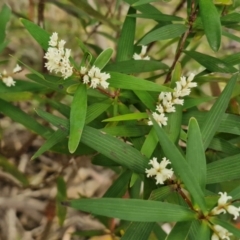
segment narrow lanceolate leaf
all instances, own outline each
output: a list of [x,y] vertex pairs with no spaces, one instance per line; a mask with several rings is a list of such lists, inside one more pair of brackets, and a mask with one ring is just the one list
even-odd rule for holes
[[127,168],[137,173],[144,173],[147,167],[148,159],[139,152],[139,151],[128,144],[118,139],[103,132],[87,126],[85,126],[84,130],[82,135],[81,142],[90,147],[114,161]]
[[182,240],[186,240],[187,238],[191,227],[192,221],[188,221],[190,222],[177,222],[173,228],[172,229],[169,235],[167,236],[165,240],[177,240],[181,239]]
[[18,170],[18,168],[9,161],[4,156],[0,155],[0,167],[4,170],[2,171],[6,172],[11,175],[16,179],[25,187],[29,185],[28,179],[26,178],[25,174],[24,174]]
[[227,194],[230,196],[232,196],[232,200],[240,199],[240,186],[237,187]]
[[51,134],[51,131],[46,127],[40,124],[33,118],[32,118],[27,114],[20,109],[12,105],[11,103],[7,102],[0,98],[0,112],[9,117],[14,121],[19,123],[23,125],[27,128],[33,131],[41,136],[48,138]]
[[57,194],[56,199],[57,201],[56,205],[57,211],[57,215],[60,227],[61,226],[62,226],[64,222],[66,217],[67,211],[66,207],[61,204],[61,202],[66,200],[67,198],[67,189],[66,184],[63,178],[62,177],[58,177],[57,180]]
[[169,137],[164,130],[164,129],[159,126],[154,119],[150,116],[153,123],[154,128],[156,132],[161,146],[166,157],[171,161],[173,168],[174,172],[178,175],[185,185],[185,186],[190,193],[195,203],[199,206],[202,211],[206,211],[207,209],[206,204],[204,198],[204,194],[196,178],[186,160],[176,146],[170,139]]
[[172,24],[164,26],[152,31],[143,37],[139,44],[146,45],[152,42],[157,41],[171,39],[181,36],[187,29],[187,28],[185,25],[181,24]]
[[180,17],[171,15],[161,14],[130,14],[132,15],[127,15],[131,17],[141,18],[150,19],[162,22],[169,21],[184,21],[184,19]]
[[105,198],[119,198],[123,196],[126,192],[128,188],[129,182],[132,175],[132,171],[128,170],[125,170],[114,182],[105,193],[103,196]]
[[210,46],[214,51],[218,51],[219,48],[221,44],[221,26],[220,15],[217,10],[212,0],[199,0],[200,15],[202,20],[204,31],[206,35],[208,42]]
[[205,221],[194,220],[192,223],[189,235],[189,239],[194,240],[210,239],[210,229],[207,222]]
[[41,155],[45,152],[49,150],[58,143],[60,142],[68,136],[68,132],[66,131],[61,130],[63,129],[59,129],[51,135],[46,141],[38,150],[32,157],[31,159],[35,159]]
[[139,91],[135,90],[134,92],[141,101],[146,107],[148,109],[152,111],[154,111],[156,107],[156,99],[154,99],[152,95],[146,91]]
[[131,114],[127,114],[114,117],[103,120],[103,122],[121,121],[137,120],[141,119],[148,118],[148,114],[146,113],[129,113]]
[[151,158],[152,155],[158,143],[158,137],[157,137],[154,129],[152,128],[149,133],[146,137],[146,138],[142,146],[141,150],[142,154],[144,154],[146,157]]
[[121,236],[121,240],[137,240],[135,239],[141,240],[145,240],[149,238],[149,236],[155,225],[155,223],[135,222],[131,222],[126,230],[126,231],[122,237]]
[[111,58],[113,51],[113,49],[111,48],[107,48],[109,49],[106,49],[102,52],[100,54],[96,59],[93,64],[95,66],[99,68],[100,70],[105,67],[105,66],[109,61]]
[[239,162],[240,154],[238,154],[216,161],[212,162],[207,165],[207,184],[218,183],[232,180],[236,179],[240,179],[240,166]]
[[5,4],[2,8],[0,14],[0,45],[4,43],[5,39],[5,33],[7,24],[10,19],[11,13],[11,9]]
[[[136,23],[136,19],[127,16],[124,21],[117,47],[117,51],[116,60],[118,62],[132,59],[134,52],[134,45],[135,35]],[[136,13],[136,9],[134,9],[131,7],[130,6],[128,13],[129,14],[134,14]]]
[[158,61],[150,60],[136,60],[132,59],[134,60],[129,60],[118,62],[113,63],[106,66],[103,70],[106,71],[113,71],[128,74],[138,73],[155,71],[158,70],[167,70],[169,67],[165,64]]
[[187,146],[186,157],[187,162],[188,161],[189,165],[199,184],[202,189],[202,191],[204,191],[206,183],[206,164],[205,151],[203,145],[202,137],[199,126],[195,118],[191,118],[189,123],[188,130]]
[[214,57],[204,54],[194,51],[184,51],[185,53],[196,61],[198,62],[207,69],[212,72],[231,73],[236,73],[238,70],[232,66],[232,65],[225,62],[224,61]]
[[50,39],[50,34],[40,27],[32,22],[25,19],[21,19],[21,21],[25,27],[32,36],[46,52],[48,48],[48,43]]
[[203,124],[201,125],[201,129],[203,141],[204,149],[208,147],[216,132],[219,127],[222,118],[228,105],[233,90],[237,80],[238,76],[237,74],[234,74],[223,91],[221,95],[217,100],[208,113]]
[[163,91],[166,92],[170,92],[174,91],[172,89],[165,86],[161,85],[136,77],[119,73],[115,72],[110,72],[111,78],[107,81],[110,83],[110,87],[114,87],[117,88],[134,90],[151,91],[159,92]]
[[85,122],[87,110],[87,93],[86,84],[81,84],[75,93],[71,107],[70,118],[70,128],[68,146],[70,153],[74,153],[78,146],[80,141]]
[[146,222],[155,222],[164,221],[168,222],[177,221],[184,221],[193,220],[195,217],[195,213],[189,210],[188,208],[177,205],[164,202],[160,202],[148,200],[130,199],[103,198],[99,199],[78,199],[67,202],[66,201],[66,205],[73,208],[94,214],[101,215],[109,217],[118,218],[129,221]]

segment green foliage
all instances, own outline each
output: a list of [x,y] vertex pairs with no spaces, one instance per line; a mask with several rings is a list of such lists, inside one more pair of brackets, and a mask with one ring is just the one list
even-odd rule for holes
[[[50,73],[25,64],[25,59],[18,60],[19,65],[29,70],[26,80],[16,79],[14,73],[6,75],[16,80],[16,85],[8,88],[2,69],[0,77],[0,113],[45,139],[41,147],[33,154],[32,159],[36,159],[48,151],[77,156],[87,155],[92,158],[92,163],[114,170],[118,175],[101,198],[89,198],[67,199],[67,185],[62,176],[57,177],[56,212],[59,222],[62,227],[67,216],[67,206],[91,214],[111,230],[111,234],[124,240],[153,240],[157,239],[174,240],[182,239],[191,240],[210,240],[214,230],[214,225],[221,225],[239,239],[240,232],[228,218],[222,218],[213,212],[213,208],[218,205],[218,192],[226,192],[234,201],[229,200],[223,207],[240,201],[239,187],[235,187],[240,179],[240,112],[239,108],[240,100],[239,73],[240,55],[227,50],[220,45],[229,39],[235,43],[240,42],[239,33],[239,14],[237,10],[240,2],[203,0],[195,1],[189,0],[177,7],[170,1],[164,3],[171,11],[161,7],[161,1],[149,0],[137,0],[113,1],[114,8],[107,8],[109,12],[105,13],[106,8],[96,8],[83,0],[72,0],[65,3],[51,0],[50,2],[63,10],[67,15],[79,20],[85,32],[80,39],[75,38],[70,28],[63,30],[78,47],[72,50],[70,58],[64,59],[66,52],[59,41],[53,39],[50,29],[45,30],[31,21],[21,18],[20,21],[27,31],[25,36],[32,36],[45,52],[55,51],[54,62],[44,57]],[[0,158],[0,169],[16,178],[24,188],[29,187],[29,177],[22,173],[2,154]],[[6,27],[11,15],[10,9],[5,4],[0,12],[0,51],[4,49],[8,43],[6,39]],[[35,111],[25,112],[17,102],[28,100],[34,104]],[[89,38],[95,34],[101,35],[111,47],[104,50],[101,44]],[[104,233],[97,230],[79,232],[74,235],[91,236]],[[163,222],[174,223],[169,234],[165,233],[161,227]],[[118,227],[113,228],[107,224],[111,218],[120,218]],[[72,72],[70,78],[64,76],[68,63]],[[125,5],[129,6],[127,12],[119,12]],[[163,168],[165,158],[170,160]],[[189,72],[198,72],[195,77]],[[164,170],[169,175],[164,178]],[[0,63],[5,66],[7,60]]]

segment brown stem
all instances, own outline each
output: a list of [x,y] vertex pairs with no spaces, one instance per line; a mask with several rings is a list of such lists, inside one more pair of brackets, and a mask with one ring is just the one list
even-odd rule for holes
[[171,78],[172,71],[174,70],[175,66],[181,55],[184,48],[185,43],[187,38],[191,32],[192,30],[193,24],[196,18],[196,16],[198,9],[196,8],[195,10],[195,3],[193,0],[191,7],[191,12],[188,20],[189,24],[189,26],[188,30],[184,33],[179,41],[179,46],[173,62],[171,67],[170,68],[165,80],[165,83],[169,82]]
[[180,184],[177,183],[177,187],[176,190],[188,205],[191,209],[192,210],[196,212],[196,211],[193,206],[191,202],[182,190]]
[[174,15],[184,6],[185,0],[181,0],[173,12],[172,15]]

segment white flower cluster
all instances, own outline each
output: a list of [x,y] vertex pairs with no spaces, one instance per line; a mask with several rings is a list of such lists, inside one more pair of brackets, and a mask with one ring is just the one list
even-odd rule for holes
[[228,231],[228,230],[219,225],[214,225],[213,228],[214,233],[213,234],[211,238],[211,240],[230,240],[229,236],[232,236],[233,234],[229,232]]
[[150,57],[148,56],[146,56],[147,46],[142,45],[141,53],[140,54],[134,53],[133,58],[133,59],[138,60],[150,60]]
[[[156,107],[156,112],[153,112],[152,116],[160,126],[166,126],[168,118],[164,114],[167,113],[175,112],[175,108],[174,105],[176,104],[183,105],[184,101],[183,99],[179,99],[190,94],[192,88],[197,86],[197,82],[192,82],[194,78],[195,74],[191,73],[188,78],[182,76],[179,81],[176,82],[176,86],[173,93],[169,92],[164,92],[160,93],[159,98],[159,102]],[[148,122],[148,126],[153,124],[151,120]]]
[[17,64],[15,68],[13,70],[12,74],[8,74],[6,70],[4,69],[2,73],[0,73],[0,77],[4,83],[7,87],[15,86],[15,83],[17,83],[13,80],[12,75],[21,71],[22,71],[22,68]]
[[71,49],[64,48],[64,46],[66,42],[63,40],[58,41],[58,33],[54,32],[50,38],[49,44],[50,46],[47,51],[44,57],[48,60],[45,66],[50,72],[55,71],[55,73],[56,73],[60,72],[64,78],[65,79],[69,77],[73,74],[73,68],[70,63],[69,58],[71,53]]
[[147,172],[147,177],[150,177],[155,176],[156,182],[156,184],[164,184],[164,181],[167,179],[171,178],[173,174],[174,173],[172,169],[168,169],[166,168],[168,164],[172,164],[171,163],[166,157],[162,158],[162,159],[161,163],[158,163],[157,158],[154,157],[152,160],[150,160],[149,164],[152,165],[152,168],[148,169],[145,170],[146,174]]
[[110,78],[110,74],[109,73],[101,72],[99,68],[94,66],[93,65],[89,71],[86,67],[81,67],[80,72],[83,77],[83,83],[88,84],[90,83],[90,87],[95,88],[96,88],[100,85],[101,86],[105,89],[108,88],[109,84],[106,80]]
[[212,209],[211,214],[216,215],[223,213],[225,214],[227,211],[230,215],[231,213],[234,217],[234,220],[236,220],[239,215],[240,209],[240,207],[238,207],[238,208],[230,204],[232,203],[227,201],[233,198],[231,196],[227,196],[227,194],[225,191],[224,193],[220,192],[218,193],[221,195],[219,199],[218,200],[218,206]]

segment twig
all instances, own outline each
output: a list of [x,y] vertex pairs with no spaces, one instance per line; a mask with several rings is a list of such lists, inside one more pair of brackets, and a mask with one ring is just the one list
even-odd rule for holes
[[172,71],[174,70],[176,64],[180,57],[182,52],[187,38],[191,32],[192,30],[193,24],[196,18],[196,13],[197,15],[198,8],[195,9],[195,4],[193,1],[191,7],[191,12],[188,20],[189,24],[189,26],[188,30],[184,33],[179,41],[179,46],[172,65],[170,68],[165,80],[165,83],[169,82],[171,78]]

